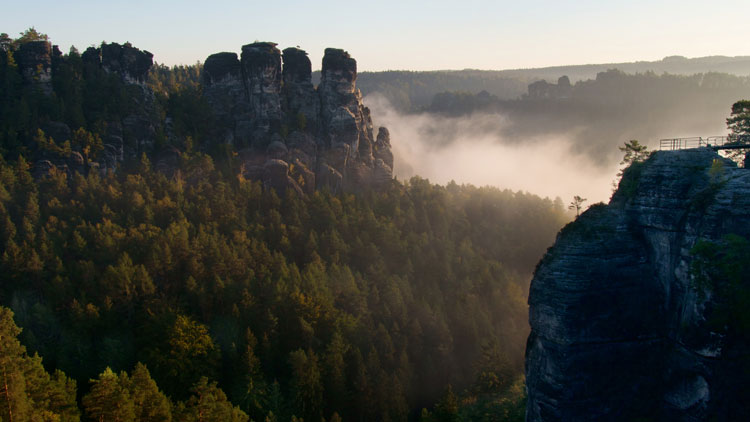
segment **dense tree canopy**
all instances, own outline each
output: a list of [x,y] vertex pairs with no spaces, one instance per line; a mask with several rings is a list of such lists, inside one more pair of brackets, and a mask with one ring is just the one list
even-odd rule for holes
[[[359,418],[370,420],[404,418],[408,411],[433,404],[447,383],[466,388],[485,370],[476,366],[515,368],[509,372],[496,372],[504,380],[520,373],[527,330],[525,296],[530,270],[565,220],[564,210],[550,201],[526,194],[451,184],[443,188],[417,178],[382,192],[338,196],[321,191],[305,199],[292,194],[281,197],[253,182],[226,177],[217,169],[195,167],[195,157],[184,155],[181,169],[172,180],[148,168],[108,176],[56,173],[35,183],[25,160],[0,164],[0,235],[5,248],[0,261],[1,295],[25,330],[21,338],[30,349],[43,355],[48,366],[61,369],[81,382],[99,377],[86,397],[136,401],[134,390],[121,380],[114,388],[115,371],[131,370],[138,361],[147,364],[158,384],[174,400],[186,400],[201,377],[216,381],[230,400],[258,420],[272,413],[283,420],[291,416]],[[492,343],[499,349],[494,362],[483,357],[482,346]],[[84,400],[87,416],[99,415],[92,404]],[[124,406],[122,419],[133,414]],[[194,179],[193,171],[207,177]]]

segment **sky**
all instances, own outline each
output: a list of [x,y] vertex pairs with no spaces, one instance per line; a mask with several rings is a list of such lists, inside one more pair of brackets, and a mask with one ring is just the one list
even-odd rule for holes
[[451,0],[307,1],[189,0],[181,1],[137,0],[85,1],[37,0],[32,3],[13,1],[3,5],[0,17],[0,31],[15,36],[31,26],[44,33],[66,53],[72,44],[80,50],[103,42],[130,42],[136,47],[153,52],[155,61],[168,65],[192,64],[220,51],[240,51],[242,45],[257,41],[274,41],[281,47],[298,46],[309,53],[314,69],[319,69],[325,47],[344,48],[357,59],[359,70],[513,69],[559,65],[657,60],[667,56],[750,55],[750,45],[747,41],[747,18],[750,14],[750,0],[703,1],[682,0],[578,1],[543,0],[509,1]]

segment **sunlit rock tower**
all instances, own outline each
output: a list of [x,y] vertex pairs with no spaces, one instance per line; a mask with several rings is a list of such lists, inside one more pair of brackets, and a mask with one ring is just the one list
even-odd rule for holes
[[375,139],[369,109],[363,105],[361,93],[356,87],[356,61],[344,50],[327,48],[323,60],[320,85],[315,89],[311,79],[311,64],[306,52],[297,48],[287,48],[281,53],[274,43],[257,42],[243,46],[240,58],[235,53],[219,53],[209,56],[205,62],[203,76],[204,93],[220,124],[216,135],[219,142],[230,143],[240,150],[244,176],[250,179],[262,180],[266,186],[281,190],[289,188],[301,193],[325,187],[334,191],[351,191],[366,187],[378,187],[389,183],[392,177],[393,160],[388,130],[382,127]]

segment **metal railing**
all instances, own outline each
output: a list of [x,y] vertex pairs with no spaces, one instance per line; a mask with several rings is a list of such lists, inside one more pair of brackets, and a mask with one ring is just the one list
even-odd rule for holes
[[699,137],[675,138],[660,139],[660,150],[675,150],[708,147],[716,150],[723,149],[733,149],[750,147],[750,136],[746,135],[737,135],[733,136],[721,136]]

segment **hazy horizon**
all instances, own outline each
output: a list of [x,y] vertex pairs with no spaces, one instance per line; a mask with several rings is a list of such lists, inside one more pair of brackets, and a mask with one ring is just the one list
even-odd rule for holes
[[[635,1],[625,4],[585,1],[570,5],[544,0],[527,3],[475,1],[461,4],[445,1],[425,3],[385,1],[375,5],[354,4],[336,0],[311,7],[304,2],[254,4],[232,0],[213,2],[208,8],[204,2],[110,2],[105,5],[89,0],[64,3],[42,0],[32,8],[22,3],[9,3],[0,17],[0,30],[13,37],[31,26],[45,33],[65,52],[73,45],[80,50],[102,42],[130,42],[135,46],[152,52],[156,61],[167,65],[192,64],[220,51],[239,51],[242,45],[256,41],[274,41],[281,47],[298,46],[309,53],[314,68],[319,68],[325,47],[344,48],[357,59],[360,71],[477,69],[482,70],[526,69],[556,66],[654,61],[673,55],[689,57],[750,55],[750,50],[744,42],[743,17],[750,14],[750,3],[732,0],[715,5],[667,0],[656,2]],[[720,29],[713,29],[712,22],[721,22]]]

